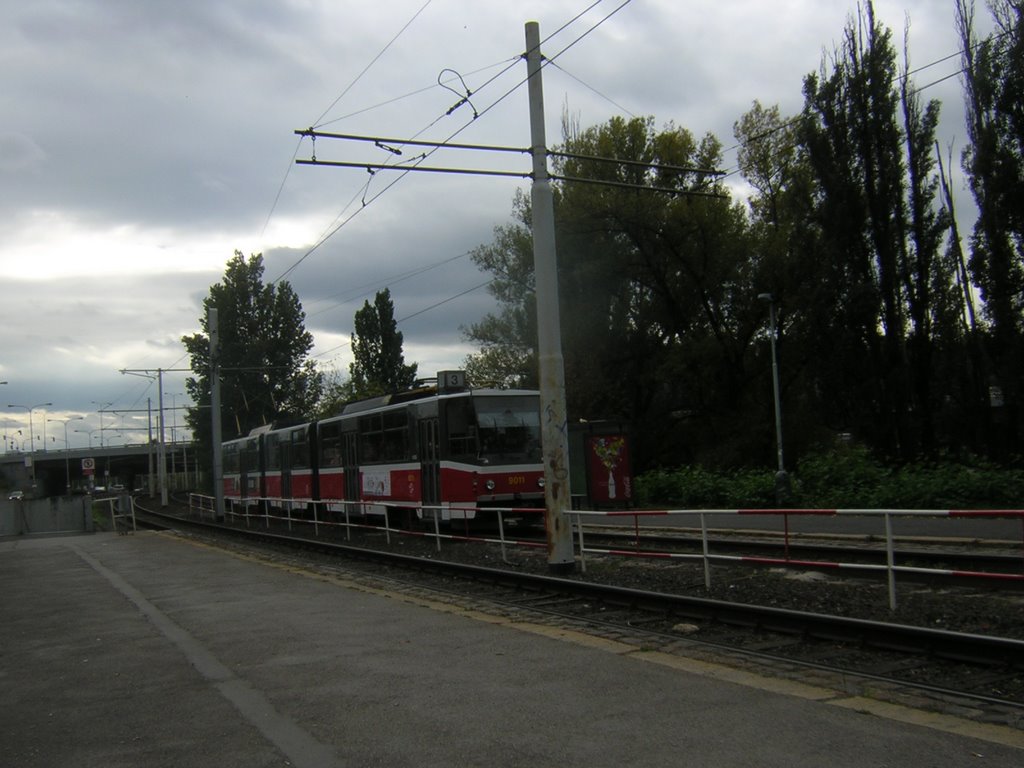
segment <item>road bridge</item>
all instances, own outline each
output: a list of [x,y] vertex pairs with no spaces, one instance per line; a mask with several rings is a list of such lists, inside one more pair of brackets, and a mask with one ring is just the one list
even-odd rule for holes
[[[30,452],[9,452],[0,456],[0,482],[6,493],[19,490],[37,497],[60,495],[69,491],[82,492],[99,487],[122,486],[129,490],[151,491],[149,479],[153,478],[153,489],[157,489],[158,465],[158,446],[154,444],[131,444],[127,445]],[[168,482],[170,489],[195,487],[197,470],[195,445],[190,441],[179,441],[165,444],[164,449]]]

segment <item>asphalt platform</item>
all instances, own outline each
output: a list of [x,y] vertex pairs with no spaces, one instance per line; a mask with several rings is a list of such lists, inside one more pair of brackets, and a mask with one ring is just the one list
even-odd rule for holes
[[163,533],[0,540],[0,766],[227,768],[271,766],[504,767],[744,766],[824,767],[1024,766],[1024,731],[853,698],[823,688],[777,680],[560,630],[490,617],[218,551]]

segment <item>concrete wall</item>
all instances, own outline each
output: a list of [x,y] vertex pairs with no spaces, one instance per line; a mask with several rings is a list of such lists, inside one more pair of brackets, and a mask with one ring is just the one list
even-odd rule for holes
[[9,500],[5,498],[0,500],[0,536],[11,536],[37,534],[68,533],[81,533],[93,531],[91,508],[92,498],[87,496],[55,496],[41,499]]

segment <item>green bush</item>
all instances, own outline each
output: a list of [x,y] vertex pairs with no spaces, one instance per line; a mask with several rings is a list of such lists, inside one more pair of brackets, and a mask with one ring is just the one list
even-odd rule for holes
[[637,502],[642,506],[666,506],[678,508],[754,508],[774,506],[774,473],[758,470],[741,470],[727,473],[708,470],[700,467],[688,466],[670,470],[661,469],[644,474],[635,480]]
[[[807,508],[924,509],[1018,508],[1024,507],[1024,471],[996,467],[977,459],[922,462],[895,468],[887,468],[861,446],[844,445],[801,460],[792,476],[792,499],[787,506]],[[636,502],[643,507],[702,508],[769,508],[775,506],[775,472],[770,470],[713,471],[701,467],[686,466],[673,469],[659,469],[635,478]]]
[[796,475],[799,480],[796,499],[801,506],[824,508],[873,508],[882,505],[881,499],[889,477],[888,471],[875,460],[866,448],[856,445],[841,445],[828,452],[803,458],[798,464]]

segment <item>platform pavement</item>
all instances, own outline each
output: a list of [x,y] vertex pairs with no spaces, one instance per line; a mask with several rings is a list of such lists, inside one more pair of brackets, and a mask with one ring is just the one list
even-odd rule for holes
[[0,766],[200,767],[457,766],[587,766],[752,766],[819,767],[1024,766],[1024,732],[854,700],[820,689],[758,678],[566,632],[510,623],[358,587],[202,547],[167,534],[0,540]]

